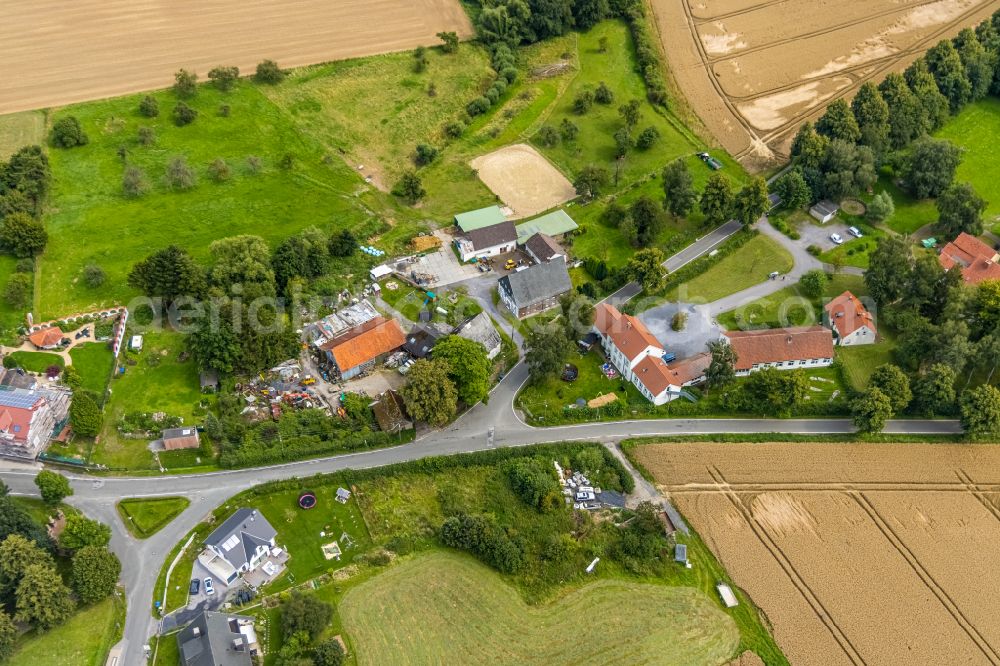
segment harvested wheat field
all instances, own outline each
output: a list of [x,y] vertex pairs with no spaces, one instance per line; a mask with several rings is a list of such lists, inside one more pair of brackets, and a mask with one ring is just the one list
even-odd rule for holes
[[761,444],[672,443],[641,446],[634,452],[725,566],[736,583],[750,595],[766,617],[781,648],[793,664],[1000,664],[1000,596],[1000,571],[994,556],[1000,549],[1000,447],[940,444],[839,444],[783,443]]
[[221,0],[209,3],[186,0],[79,0],[73,3],[56,0],[9,0],[3,4],[3,19],[0,23],[0,59],[4,64],[4,75],[0,82],[0,113],[61,105],[168,86],[177,68],[189,68],[203,76],[216,65],[236,65],[249,74],[260,60],[271,58],[285,68],[399,50],[438,43],[437,31],[454,31],[464,38],[472,34],[471,23],[457,0],[285,0],[281,2],[246,2],[239,0]]
[[786,155],[792,137],[803,121],[819,116],[829,101],[844,96],[851,97],[859,85],[868,80],[880,81],[887,72],[903,69],[932,45],[984,19],[1000,7],[1000,0],[651,0],[671,73],[701,121],[726,149],[749,168],[765,167]]
[[576,196],[573,186],[564,175],[534,148],[525,144],[514,144],[475,158],[469,164],[476,170],[481,181],[508,206],[513,209],[515,218],[529,217],[548,210],[568,201]]

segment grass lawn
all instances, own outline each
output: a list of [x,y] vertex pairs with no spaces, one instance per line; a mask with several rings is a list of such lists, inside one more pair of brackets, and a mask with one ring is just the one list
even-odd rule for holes
[[967,106],[956,116],[950,119],[943,128],[936,133],[936,137],[950,140],[963,149],[962,161],[956,173],[956,182],[968,182],[972,184],[980,196],[989,203],[983,217],[987,228],[1000,229],[1000,166],[996,159],[996,138],[1000,133],[1000,99],[990,97]]
[[796,283],[735,310],[721,314],[718,318],[719,323],[728,329],[737,329],[744,325],[753,328],[774,328],[782,326],[798,326],[822,323],[824,302],[848,290],[860,297],[866,296],[868,292],[862,276],[838,274],[831,276],[824,291],[823,297],[819,299],[808,299]]
[[56,365],[61,368],[65,365],[63,358],[57,354],[41,352],[17,351],[10,354],[10,357],[17,362],[18,366],[29,372],[43,373],[51,366]]
[[117,425],[123,414],[130,411],[147,412],[163,411],[169,415],[181,417],[186,425],[197,423],[196,413],[198,404],[204,397],[200,391],[197,366],[193,358],[180,363],[179,356],[186,348],[183,334],[161,329],[144,331],[144,345],[141,353],[125,352],[137,361],[135,365],[123,365],[127,372],[115,376],[110,385],[110,396],[105,407],[104,426],[100,443],[95,449],[91,462],[102,463],[114,468],[147,469],[153,467],[153,459],[146,440],[128,439],[118,436]]
[[[467,296],[460,290],[450,290],[446,288],[432,291],[437,298],[434,304],[429,306],[432,310],[433,321],[443,320],[452,325],[456,325],[466,319],[482,312],[482,307],[473,299]],[[427,299],[425,290],[415,288],[397,279],[381,283],[382,291],[382,299],[411,322],[418,322],[419,314],[424,308],[424,303]],[[392,291],[385,286],[387,282],[394,282],[399,286]],[[442,315],[435,310],[438,306],[448,311],[448,315]]]
[[850,235],[844,237],[845,243],[821,254],[819,259],[834,266],[850,266],[860,268],[867,268],[869,264],[870,254],[875,250],[878,239],[886,235],[885,231],[877,227],[864,223],[860,217],[849,216],[841,212],[840,217],[842,221],[850,226],[857,226],[864,236],[860,239]]
[[117,509],[121,520],[132,535],[142,539],[148,538],[164,527],[185,509],[190,504],[190,500],[184,497],[164,497],[147,499],[124,499],[118,502]]
[[[879,179],[874,188],[876,193],[885,191],[889,192],[894,201],[895,213],[882,224],[899,233],[911,234],[928,224],[936,222],[938,217],[937,209],[933,200],[919,200],[915,199],[895,185],[890,177],[883,175]],[[870,201],[870,197],[862,196],[863,200]]]
[[518,395],[518,405],[535,418],[548,419],[557,419],[580,399],[587,401],[612,392],[628,401],[645,400],[631,383],[622,381],[620,377],[608,379],[601,370],[605,358],[594,350],[582,356],[574,350],[567,355],[565,362],[575,364],[580,372],[575,382],[566,382],[557,377],[552,377],[536,383],[529,383]]
[[778,243],[765,235],[758,235],[700,275],[672,290],[667,296],[667,300],[680,300],[686,302],[711,302],[735,293],[764,281],[773,270],[783,273],[790,271],[793,266],[793,257]]
[[95,392],[99,396],[103,396],[111,376],[114,364],[114,356],[107,343],[93,343],[77,346],[69,351],[72,361],[72,365],[80,374],[82,381],[81,388]]
[[7,663],[12,666],[103,666],[109,650],[121,635],[124,626],[125,602],[117,594],[94,605],[81,608],[65,623],[43,634],[30,633],[21,638],[14,654]]
[[396,662],[487,664],[500,663],[613,662],[627,654],[630,663],[722,663],[732,656],[739,642],[739,632],[734,622],[699,590],[616,580],[603,580],[584,585],[549,603],[529,607],[498,574],[469,557],[449,552],[437,552],[410,560],[364,582],[346,593],[339,607],[345,629],[350,633],[357,650],[357,664],[382,664]]
[[[268,99],[257,85],[244,80],[231,93],[222,93],[205,84],[190,104],[200,115],[189,127],[175,127],[169,115],[176,101],[170,91],[153,92],[161,107],[159,118],[140,117],[137,108],[141,95],[84,103],[59,111],[55,116],[76,115],[90,138],[90,144],[73,150],[50,150],[54,182],[47,222],[50,241],[41,262],[39,319],[124,302],[136,294],[125,282],[130,266],[151,252],[171,244],[181,245],[201,260],[208,260],[208,247],[212,240],[244,233],[259,234],[272,243],[313,224],[328,232],[349,227],[361,240],[388,230],[378,244],[389,250],[407,238],[418,226],[408,213],[393,214],[397,204],[364,183],[344,161],[297,128],[291,115]],[[129,199],[122,196],[122,159],[117,155],[121,146],[127,151],[127,161],[145,172],[151,191],[142,197]],[[176,156],[183,156],[197,175],[198,185],[185,192],[171,191],[164,180],[167,163]],[[87,288],[79,277],[88,263],[98,264],[108,273],[106,283],[98,289]],[[217,157],[226,160],[233,174],[226,183],[213,182],[206,169]],[[137,129],[146,126],[156,131],[156,143],[145,147],[137,141]],[[262,159],[262,170],[254,175],[246,163],[250,155]],[[391,229],[376,218],[375,210],[390,213],[395,225]],[[285,155],[292,155],[294,167],[288,171],[278,166]],[[223,117],[218,110],[224,104],[230,107],[229,117]],[[369,261],[360,255],[350,262],[360,265]]]
[[836,352],[842,371],[845,382],[855,391],[863,391],[866,387],[869,379],[875,369],[884,364],[892,362],[895,345],[895,341],[886,339],[876,344],[844,347],[838,347]]
[[43,143],[45,130],[45,112],[40,110],[0,115],[0,160],[6,160],[12,154],[24,146]]

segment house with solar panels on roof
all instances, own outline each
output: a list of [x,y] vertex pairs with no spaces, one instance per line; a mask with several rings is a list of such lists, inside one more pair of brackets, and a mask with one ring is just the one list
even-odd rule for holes
[[52,439],[59,435],[68,422],[68,415],[71,393],[67,390],[55,388],[37,389],[27,389],[8,386],[0,386],[0,455],[24,459],[33,459],[46,449]]

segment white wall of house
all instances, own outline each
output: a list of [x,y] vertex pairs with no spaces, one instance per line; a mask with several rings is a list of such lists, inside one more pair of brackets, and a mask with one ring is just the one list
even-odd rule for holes
[[666,352],[661,348],[649,345],[631,361],[619,350],[610,337],[605,337],[595,326],[594,330],[601,339],[601,344],[606,356],[624,378],[635,386],[640,392],[645,397],[655,405],[659,406],[676,398],[681,388],[671,385],[664,392],[654,395],[649,391],[634,372],[634,368],[648,356],[661,356]]
[[517,245],[513,241],[485,248],[473,250],[471,243],[459,243],[457,246],[463,262],[471,261],[473,259],[477,259],[500,255],[514,250]]
[[876,342],[876,333],[866,326],[862,326],[851,334],[840,338],[838,343],[842,346],[854,346],[872,344]]
[[756,364],[749,370],[740,370],[735,373],[738,376],[746,376],[753,372],[766,368],[775,368],[781,370],[790,370],[806,368],[826,367],[832,364],[833,358],[826,358],[824,359],[805,359],[788,361],[772,363]]

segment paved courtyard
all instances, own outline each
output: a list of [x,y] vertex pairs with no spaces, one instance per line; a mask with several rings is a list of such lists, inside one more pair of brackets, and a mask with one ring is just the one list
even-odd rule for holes
[[[639,318],[662,344],[668,352],[676,354],[679,360],[707,350],[707,343],[718,339],[724,331],[712,318],[708,307],[682,303],[667,303],[651,309],[640,314]],[[689,317],[683,331],[674,331],[671,327],[671,322],[677,311],[685,311]]]

